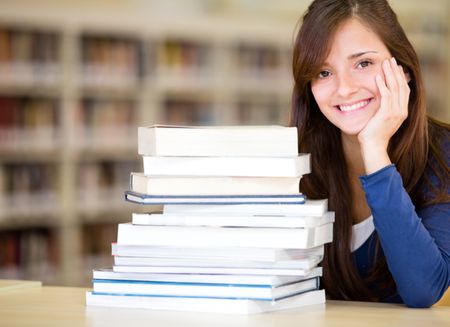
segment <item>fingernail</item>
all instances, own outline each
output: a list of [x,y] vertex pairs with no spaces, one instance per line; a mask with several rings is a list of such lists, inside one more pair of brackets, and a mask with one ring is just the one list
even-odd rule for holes
[[391,60],[393,64],[396,64],[397,63],[395,58],[393,57],[392,56]]

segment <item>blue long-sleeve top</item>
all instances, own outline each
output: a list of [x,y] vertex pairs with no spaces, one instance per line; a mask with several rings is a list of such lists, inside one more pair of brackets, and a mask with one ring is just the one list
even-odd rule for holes
[[361,275],[365,276],[374,262],[375,250],[375,241],[378,236],[390,271],[396,284],[398,294],[382,300],[388,302],[402,302],[411,307],[429,307],[439,300],[450,284],[450,203],[433,204],[416,211],[415,207],[403,186],[401,176],[394,165],[390,165],[372,174],[360,177],[367,201],[372,213],[375,231],[364,244],[353,253],[354,259]]

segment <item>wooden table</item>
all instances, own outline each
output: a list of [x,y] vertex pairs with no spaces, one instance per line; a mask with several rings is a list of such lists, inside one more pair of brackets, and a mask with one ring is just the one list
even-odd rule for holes
[[153,311],[138,309],[125,309],[94,307],[85,307],[85,288],[58,287],[45,287],[24,288],[0,293],[0,327],[29,326],[56,326],[60,327],[79,326],[100,326],[115,327],[148,326],[152,327],[191,326],[199,327],[204,326],[255,326],[259,327],[274,326],[319,326],[372,327],[370,326],[425,327],[450,326],[450,307],[434,307],[430,309],[409,309],[402,305],[354,302],[329,301],[324,305],[317,305],[272,313],[249,315],[231,315],[175,312],[171,311]]

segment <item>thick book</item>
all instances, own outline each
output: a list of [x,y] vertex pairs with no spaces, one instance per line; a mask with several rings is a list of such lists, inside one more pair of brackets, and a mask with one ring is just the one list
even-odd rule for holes
[[249,261],[247,260],[270,262],[292,260],[298,260],[313,256],[324,256],[324,246],[322,245],[308,249],[285,249],[263,248],[210,247],[199,248],[197,247],[150,246],[142,245],[128,245],[112,243],[112,255],[135,257],[170,258],[203,259],[224,259],[222,260],[232,259],[236,261]]
[[175,273],[167,274],[145,273],[127,272],[122,272],[114,271],[110,268],[106,269],[97,269],[93,270],[93,278],[96,279],[123,280],[131,280],[154,281],[167,282],[190,283],[228,284],[266,285],[275,286],[298,282],[302,280],[322,276],[322,267],[316,267],[310,270],[305,276],[288,276],[266,275],[242,275],[220,274],[198,274],[194,273],[190,274],[179,274]]
[[294,127],[272,126],[217,126],[197,127],[158,125],[146,127],[138,127],[138,151],[139,155],[156,156],[243,156],[273,157],[294,156],[298,156],[298,150],[297,129]]
[[214,205],[223,204],[227,205],[244,204],[248,204],[252,205],[256,204],[260,205],[265,204],[301,204],[305,203],[305,196],[300,193],[292,194],[288,195],[284,194],[258,195],[215,195],[182,195],[178,196],[162,195],[151,195],[139,193],[131,191],[125,191],[125,199],[130,202],[145,205],[208,205]]
[[292,194],[299,193],[299,187],[300,177],[241,177],[219,176],[147,176],[142,173],[132,172],[130,179],[130,190],[139,193],[151,195],[158,195],[162,194],[167,195],[240,195],[255,194],[259,195],[282,194]]
[[217,214],[213,213],[185,214],[180,213],[176,214],[167,213],[163,214],[157,213],[132,213],[132,223],[135,225],[153,225],[176,226],[205,226],[228,227],[268,227],[291,228],[303,228],[314,227],[334,222],[334,212],[328,212],[321,216],[294,216],[272,215],[231,214]]
[[333,224],[330,223],[315,227],[309,228],[249,228],[241,227],[237,228],[219,227],[196,227],[133,225],[130,223],[120,223],[118,229],[117,243],[129,245],[143,245],[191,247],[237,247],[262,248],[269,245],[273,248],[305,249],[315,247],[332,241],[333,231]]
[[117,266],[147,266],[198,267],[250,268],[277,269],[311,269],[317,266],[322,260],[323,256],[314,255],[294,260],[288,260],[272,262],[251,260],[238,260],[218,258],[201,258],[197,259],[187,258],[159,258],[147,257],[125,256],[118,256],[117,254],[114,258],[114,264]]
[[159,310],[184,311],[197,312],[219,313],[240,314],[250,314],[290,309],[309,305],[324,304],[326,300],[324,290],[316,290],[289,297],[276,301],[260,301],[240,299],[223,299],[201,298],[169,297],[139,296],[116,295],[96,294],[89,291],[86,292],[86,305],[91,306],[119,307],[126,308],[137,308]]
[[175,157],[143,156],[143,174],[150,176],[162,176],[166,175],[171,176],[235,176],[258,177],[298,177],[310,173],[310,154],[300,154],[299,156],[293,157],[186,157]]
[[93,279],[93,294],[145,295],[167,297],[183,297],[206,298],[219,298],[238,299],[261,300],[270,301],[280,299],[309,291],[317,290],[319,287],[319,278],[315,277],[297,282],[277,286],[265,285],[225,284],[195,283],[184,283],[145,281],[133,281]]
[[219,215],[232,214],[266,215],[295,216],[306,216],[319,217],[326,214],[328,207],[328,199],[314,200],[305,199],[302,203],[289,202],[284,200],[282,201],[270,203],[255,203],[236,203],[232,205],[227,205],[227,203],[215,203],[217,204],[206,203],[202,205],[190,204],[181,204],[173,205],[169,203],[163,206],[163,214],[180,214],[184,215],[203,214],[215,214]]

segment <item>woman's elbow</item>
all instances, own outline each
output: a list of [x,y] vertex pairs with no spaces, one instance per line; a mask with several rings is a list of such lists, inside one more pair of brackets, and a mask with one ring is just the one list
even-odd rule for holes
[[412,308],[429,308],[437,302],[439,301],[439,298],[432,294],[422,294],[424,295],[420,295],[409,298],[404,299],[404,303],[407,307]]

